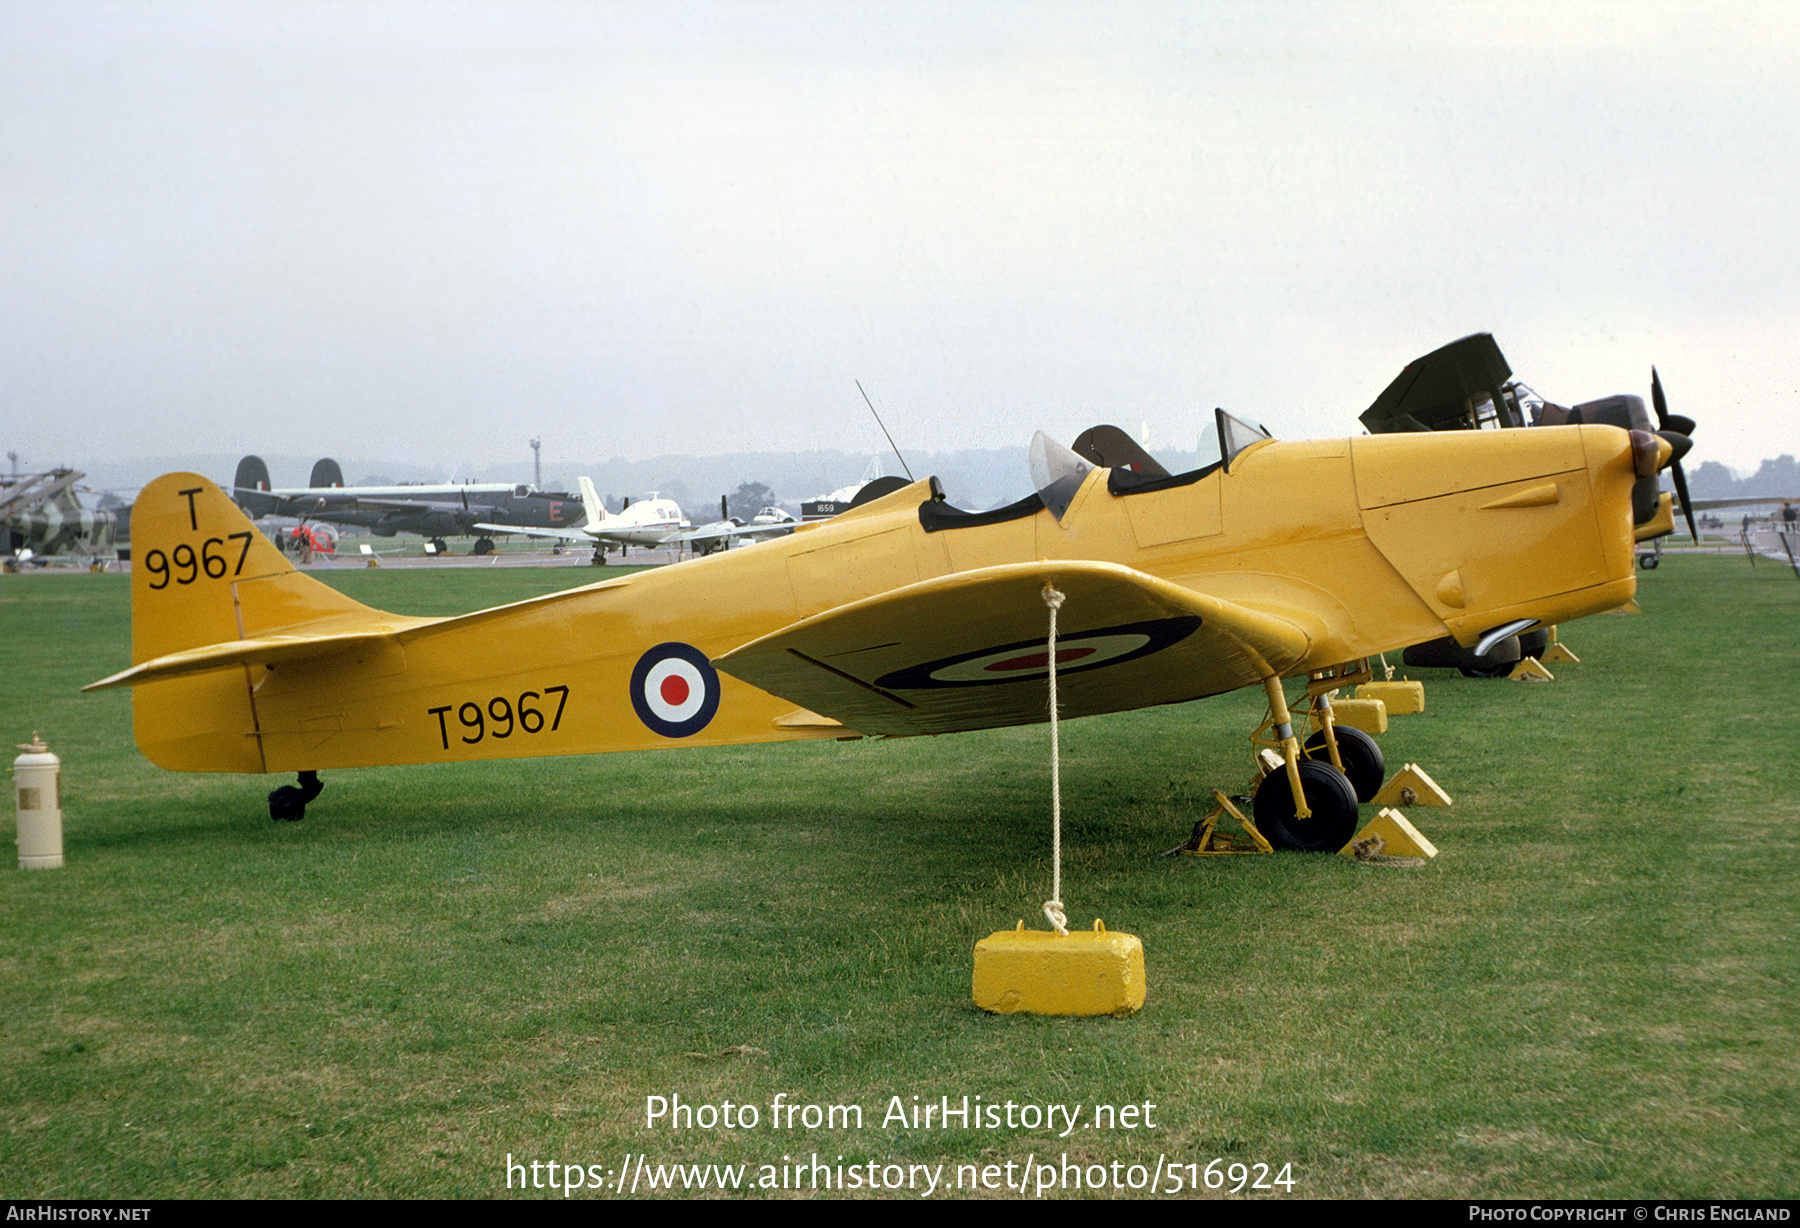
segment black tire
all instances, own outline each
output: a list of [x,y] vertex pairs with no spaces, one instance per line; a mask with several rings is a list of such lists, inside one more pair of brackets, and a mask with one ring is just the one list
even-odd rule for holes
[[490,538],[482,537],[475,541],[471,551],[472,555],[483,556],[493,553],[495,549],[495,544]]
[[1358,815],[1356,793],[1349,780],[1329,763],[1303,759],[1298,765],[1302,786],[1312,816],[1303,820],[1296,817],[1290,782],[1286,768],[1271,773],[1260,782],[1254,797],[1254,820],[1263,834],[1276,849],[1335,852],[1349,842],[1355,832]]
[[1660,560],[1659,556],[1653,553],[1639,554],[1638,563],[1641,570],[1654,570],[1659,566]]
[[442,557],[447,555],[449,551],[447,545],[442,539],[435,538],[431,540],[436,552],[433,557]]
[[1514,667],[1512,663],[1473,667],[1461,667],[1459,672],[1466,678],[1491,679],[1508,677]]
[[[1385,758],[1376,740],[1361,730],[1340,724],[1335,726],[1339,752],[1344,774],[1350,781],[1359,804],[1371,801],[1385,780]],[[1305,751],[1308,757],[1326,763],[1330,762],[1324,731],[1320,730],[1305,742]]]

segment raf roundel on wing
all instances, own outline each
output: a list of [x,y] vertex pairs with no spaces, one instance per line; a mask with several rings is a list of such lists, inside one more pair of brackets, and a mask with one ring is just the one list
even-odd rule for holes
[[[874,685],[886,689],[921,689],[986,685],[1046,676],[1050,664],[1046,642],[1040,639],[1012,643],[932,661],[892,672],[876,680]],[[1161,650],[1189,636],[1202,623],[1198,616],[1185,616],[1110,627],[1059,637],[1056,658],[1059,673],[1072,673],[1141,657]]]
[[656,734],[673,739],[691,737],[706,728],[716,714],[720,697],[720,680],[705,654],[690,645],[671,641],[645,651],[634,668],[630,684],[632,705],[641,721]]

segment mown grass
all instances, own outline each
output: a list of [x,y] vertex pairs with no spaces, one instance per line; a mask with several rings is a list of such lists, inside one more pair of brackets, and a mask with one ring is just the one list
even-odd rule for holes
[[[1133,1019],[990,1018],[968,1002],[972,943],[1034,912],[1048,890],[1046,732],[1041,728],[903,741],[812,744],[333,773],[303,824],[270,823],[264,778],[177,776],[148,766],[130,746],[128,697],[75,691],[127,663],[127,586],[117,576],[25,576],[0,579],[0,632],[10,647],[0,698],[20,742],[37,727],[65,761],[66,869],[0,875],[0,1194],[10,1197],[482,1196],[506,1193],[505,1156],[616,1168],[627,1154],[760,1165],[788,1156],[902,1163],[1044,1160],[1291,1163],[1295,1196],[1789,1196],[1797,1188],[1795,994],[1800,775],[1787,718],[1800,676],[1800,587],[1790,573],[1726,558],[1676,557],[1642,578],[1642,616],[1603,616],[1564,629],[1581,661],[1544,686],[1431,676],[1426,714],[1396,719],[1383,744],[1391,760],[1418,760],[1457,797],[1453,810],[1414,812],[1444,853],[1423,871],[1372,869],[1324,856],[1165,860],[1213,786],[1242,783],[1254,695],[1065,725],[1066,892],[1072,915],[1139,933],[1148,952],[1149,1004]],[[1156,1106],[1154,1131],[925,1131],[881,1126],[890,1096]],[[329,579],[362,601],[414,614],[476,608],[595,578],[578,568],[339,572]],[[763,1105],[758,1130],[645,1130],[646,1095]],[[771,1131],[765,1116],[777,1092],[804,1103],[862,1105],[863,1129]]]

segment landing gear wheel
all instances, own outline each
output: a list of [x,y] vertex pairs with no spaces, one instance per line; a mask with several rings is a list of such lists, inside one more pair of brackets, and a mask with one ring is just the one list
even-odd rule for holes
[[431,543],[435,551],[434,557],[440,557],[445,556],[450,552],[447,545],[441,538],[432,538]]
[[268,800],[271,820],[279,821],[298,821],[304,818],[306,804],[316,798],[324,788],[315,771],[302,771],[297,775],[298,785],[283,786],[269,793]]
[[1254,820],[1265,837],[1278,849],[1334,852],[1344,846],[1354,834],[1358,815],[1356,793],[1349,780],[1328,762],[1302,759],[1298,766],[1302,787],[1311,817],[1298,819],[1286,768],[1271,773],[1261,781],[1254,796]]
[[[1348,779],[1360,804],[1371,801],[1385,780],[1385,758],[1375,739],[1361,730],[1343,725],[1335,725],[1336,737],[1344,774]],[[1308,758],[1329,764],[1330,756],[1322,729],[1307,740],[1304,747]]]
[[495,543],[489,538],[483,537],[477,539],[473,545],[471,553],[477,556],[485,556],[495,552]]
[[1473,667],[1460,667],[1459,672],[1465,677],[1469,678],[1486,679],[1503,678],[1509,676],[1514,667],[1514,663],[1508,663]]
[[1660,560],[1659,556],[1653,553],[1643,553],[1638,556],[1638,564],[1641,570],[1654,570],[1659,566]]

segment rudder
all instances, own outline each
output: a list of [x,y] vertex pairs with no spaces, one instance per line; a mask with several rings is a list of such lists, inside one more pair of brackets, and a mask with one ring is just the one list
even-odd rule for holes
[[271,478],[266,464],[259,456],[247,455],[238,462],[233,481],[233,498],[251,514],[257,516],[265,515],[275,507],[277,500],[266,492],[271,491]]
[[[133,508],[132,655],[133,665],[188,650],[355,618],[379,618],[380,614],[299,572],[214,483],[194,473],[175,473],[158,478],[145,487]],[[187,770],[264,771],[255,718],[251,671],[242,667],[148,683],[133,690],[134,735],[141,752],[161,766]]]

